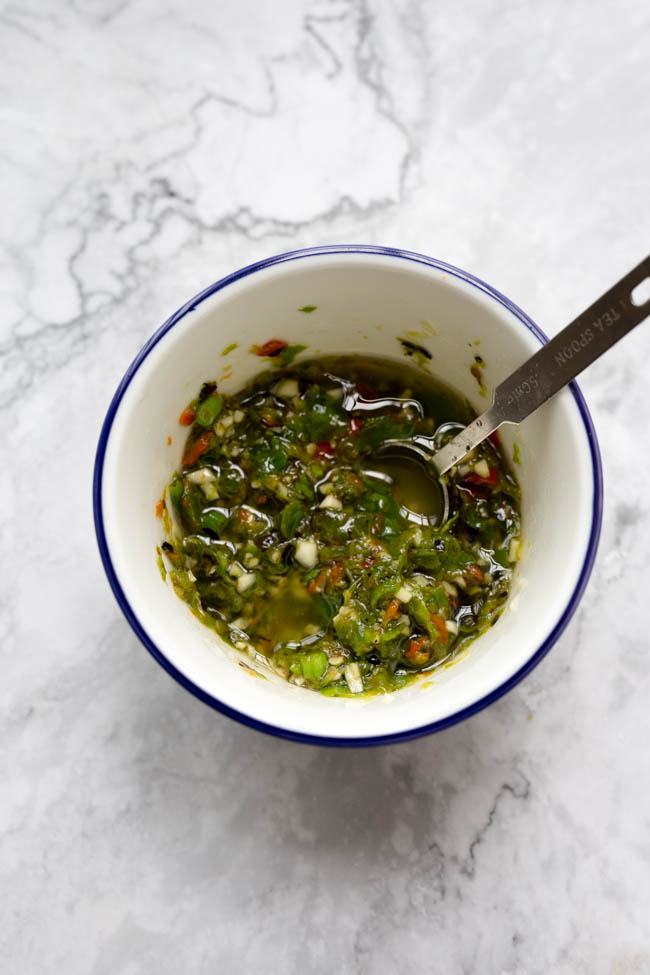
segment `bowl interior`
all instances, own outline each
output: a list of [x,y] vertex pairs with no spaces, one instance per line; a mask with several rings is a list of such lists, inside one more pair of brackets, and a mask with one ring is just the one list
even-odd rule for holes
[[[556,630],[581,578],[594,522],[594,478],[592,456],[585,425],[574,395],[567,389],[518,428],[503,427],[502,440],[511,457],[516,440],[520,462],[513,467],[521,484],[524,546],[506,609],[499,622],[454,662],[395,694],[361,700],[330,699],[289,684],[267,671],[251,677],[251,662],[202,626],[162,580],[155,560],[162,529],[153,507],[180,460],[185,433],[176,419],[204,380],[216,378],[223,392],[235,392],[264,366],[248,349],[274,336],[308,345],[304,355],[361,353],[401,358],[400,336],[423,345],[432,353],[429,370],[468,398],[479,412],[489,404],[493,387],[539,347],[539,341],[508,306],[488,291],[449,270],[385,255],[333,252],[271,265],[232,281],[206,297],[160,334],[132,373],[115,410],[107,440],[101,485],[101,506],[107,549],[124,598],[148,639],[173,667],[204,694],[249,719],[292,733],[346,740],[401,734],[448,719],[498,690],[525,666]],[[485,362],[486,398],[469,369],[478,353]],[[238,346],[224,357],[221,352],[234,341]],[[298,310],[307,305],[317,306],[310,315]]]

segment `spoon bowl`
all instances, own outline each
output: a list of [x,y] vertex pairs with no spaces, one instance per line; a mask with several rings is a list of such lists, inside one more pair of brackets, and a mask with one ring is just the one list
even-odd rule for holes
[[412,441],[393,440],[384,442],[364,472],[369,476],[393,483],[397,487],[401,513],[415,524],[439,526],[445,523],[449,516],[449,498],[446,484],[443,479],[439,479],[431,468],[427,451],[412,446]]

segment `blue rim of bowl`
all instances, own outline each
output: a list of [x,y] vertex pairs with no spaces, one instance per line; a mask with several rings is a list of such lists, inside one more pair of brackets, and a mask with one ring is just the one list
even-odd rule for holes
[[144,360],[165,334],[207,298],[228,286],[258,271],[275,265],[317,256],[356,254],[395,258],[427,266],[449,274],[473,286],[495,300],[509,311],[543,344],[548,341],[547,336],[516,304],[476,276],[445,262],[418,253],[395,248],[366,245],[328,245],[282,253],[246,266],[212,284],[177,310],[152,336],[131,363],[119,385],[109,407],[101,431],[94,465],[93,492],[94,521],[99,550],[107,577],[120,608],[137,636],[158,663],[182,686],[207,705],[248,727],[282,738],[303,743],[343,747],[359,747],[403,742],[442,730],[472,716],[503,696],[525,677],[542,659],[564,631],[575,611],[586,586],[594,564],[601,529],[603,500],[603,480],[601,458],[594,426],[583,396],[575,382],[569,386],[583,421],[591,455],[594,484],[591,531],[578,581],[563,613],[551,632],[523,666],[504,683],[474,703],[443,719],[411,729],[390,734],[355,738],[329,737],[294,731],[260,721],[223,703],[192,682],[170,662],[147,634],[125,596],[112,563],[104,529],[101,493],[105,454],[114,419],[126,390]]

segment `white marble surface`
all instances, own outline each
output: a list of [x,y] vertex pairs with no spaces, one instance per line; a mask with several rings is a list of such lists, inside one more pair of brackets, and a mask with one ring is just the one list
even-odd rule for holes
[[102,573],[92,529],[90,491],[93,455],[103,415],[122,371],[151,331],[186,298],[227,271],[274,252],[324,242],[384,243],[418,249],[466,267],[503,290],[553,333],[648,251],[650,214],[650,7],[642,0],[527,3],[361,0],[189,3],[172,0],[15,0],[2,5],[1,282],[2,518],[0,900],[0,968],[11,975],[175,975],[181,973],[497,973],[501,975],[629,975],[650,972],[648,916],[649,798],[648,401],[649,325],[641,327],[591,370],[582,382],[601,439],[606,477],[605,526],[596,568],[579,613],[541,667],[503,700],[466,723],[431,738],[379,750],[332,751],[277,741],[239,726],[199,704],[154,664],[123,620]]

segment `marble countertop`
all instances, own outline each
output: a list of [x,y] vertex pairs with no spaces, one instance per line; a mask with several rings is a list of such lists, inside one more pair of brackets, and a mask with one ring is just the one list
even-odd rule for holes
[[139,644],[113,600],[95,547],[90,492],[93,457],[101,422],[118,379],[145,339],[184,300],[221,275],[274,252],[321,243],[388,243],[441,257],[490,280],[553,334],[648,252],[650,218],[650,7],[641,0],[530,3],[331,0],[184,4],[177,0],[16,0],[1,7],[3,220],[0,229],[2,588],[0,951],[3,971],[25,975],[177,975],[181,973],[496,973],[500,975],[630,975],[650,972],[649,603],[646,590],[650,518],[647,396],[650,325],[641,326],[587,373],[581,383],[599,432],[605,471],[605,515],[598,561],[581,607],[555,648],[523,683],[492,707],[444,733],[399,746],[357,751],[328,750],[270,739],[211,712],[169,679]]

